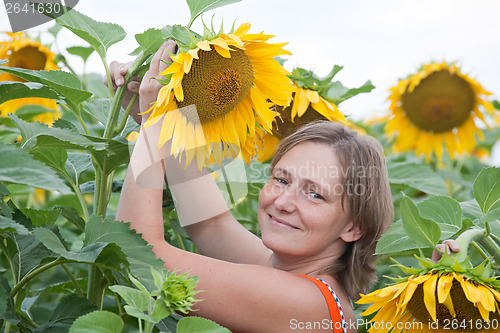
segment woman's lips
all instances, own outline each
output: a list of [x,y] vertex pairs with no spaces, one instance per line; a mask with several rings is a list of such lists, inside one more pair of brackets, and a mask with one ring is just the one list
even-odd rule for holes
[[268,214],[269,217],[272,223],[279,225],[280,227],[284,227],[294,229],[300,229],[282,220],[277,218],[270,214]]

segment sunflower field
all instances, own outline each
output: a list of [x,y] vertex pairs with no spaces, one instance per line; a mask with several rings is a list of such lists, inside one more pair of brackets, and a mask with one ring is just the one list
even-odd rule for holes
[[[231,332],[216,323],[199,317],[183,316],[196,301],[196,278],[167,271],[145,241],[124,223],[114,218],[129,158],[139,127],[130,115],[138,96],[124,102],[127,84],[147,71],[152,56],[167,39],[175,40],[178,47],[164,74],[165,80],[145,126],[161,123],[160,146],[171,140],[173,154],[184,164],[208,168],[224,193],[235,217],[248,229],[258,235],[257,206],[259,191],[268,179],[269,164],[278,142],[302,125],[317,120],[340,122],[364,135],[374,135],[384,146],[395,212],[393,224],[378,242],[377,285],[353,304],[362,332],[500,332],[500,168],[489,165],[489,156],[500,135],[500,101],[455,62],[426,62],[414,73],[401,73],[402,78],[386,92],[390,106],[385,112],[356,121],[342,113],[342,102],[371,92],[375,87],[368,79],[358,87],[348,88],[335,78],[344,67],[335,64],[325,77],[301,67],[287,68],[287,43],[274,42],[272,36],[247,23],[218,28],[204,20],[203,31],[192,31],[192,25],[204,13],[239,0],[186,0],[190,13],[189,23],[150,29],[134,36],[137,43],[124,85],[113,88],[109,68],[108,50],[127,36],[124,29],[117,24],[97,21],[74,9],[55,19],[55,24],[48,32],[56,42],[63,30],[71,31],[82,44],[60,52],[25,32],[0,34],[0,330],[7,332]],[[180,225],[168,187],[164,189],[163,207],[166,239],[175,246],[194,253],[198,251]],[[443,251],[439,260],[429,259],[437,245],[454,238],[460,246],[460,252]],[[109,85],[103,85],[102,75],[85,71],[85,65],[91,55],[99,57]],[[232,172],[226,161],[235,159],[242,162],[240,171]],[[84,66],[76,72],[69,57],[79,60]]]

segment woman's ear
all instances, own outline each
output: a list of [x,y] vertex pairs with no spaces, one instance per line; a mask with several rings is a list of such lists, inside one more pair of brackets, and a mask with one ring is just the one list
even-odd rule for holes
[[351,222],[346,226],[345,230],[340,236],[341,239],[346,242],[352,242],[356,241],[361,238],[363,234],[357,224],[353,222]]

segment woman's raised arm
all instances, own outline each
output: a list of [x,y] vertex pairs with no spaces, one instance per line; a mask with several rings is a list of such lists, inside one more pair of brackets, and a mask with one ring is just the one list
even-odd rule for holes
[[[139,232],[149,242],[163,240],[162,192],[165,174],[170,188],[176,202],[176,208],[181,224],[187,226],[186,230],[202,254],[219,259],[240,263],[270,264],[270,252],[262,243],[260,239],[251,233],[233,218],[228,209],[226,203],[213,179],[205,170],[197,171],[194,162],[186,170],[170,154],[170,141],[158,149],[157,144],[161,128],[161,120],[154,125],[142,129],[134,149],[120,199],[117,215],[116,219],[131,222],[131,226]],[[169,41],[161,47],[152,60],[149,71],[145,75],[139,88],[141,112],[147,111],[156,98],[162,85],[156,80],[167,66],[166,62],[170,61],[169,54],[174,52],[175,43]],[[112,71],[114,81],[119,80],[120,76],[126,74],[126,69]],[[143,124],[147,118],[147,114],[142,116]]]

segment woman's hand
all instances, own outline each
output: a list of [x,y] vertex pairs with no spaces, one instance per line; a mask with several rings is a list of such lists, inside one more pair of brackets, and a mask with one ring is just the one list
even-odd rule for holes
[[[142,113],[146,112],[157,99],[158,91],[164,86],[156,80],[166,78],[160,74],[168,67],[168,63],[171,63],[170,54],[174,54],[176,45],[174,41],[168,39],[159,49],[154,56],[150,64],[150,69],[146,72],[140,85],[139,92],[140,112]],[[143,121],[144,123],[150,113],[141,115]]]
[[[126,108],[134,95],[139,95],[140,101],[135,102],[130,112],[130,116],[140,125],[143,120],[147,119],[147,115],[140,116],[139,113],[147,111],[156,100],[158,92],[162,86],[155,78],[165,78],[159,74],[169,66],[164,62],[171,62],[169,52],[174,54],[176,45],[174,41],[170,40],[162,45],[155,55],[150,65],[150,69],[146,73],[141,83],[139,76],[134,76],[127,85],[127,90],[122,103],[123,107]],[[109,71],[114,91],[118,87],[123,86],[125,77],[132,62],[124,63],[114,61],[110,64]],[[104,84],[108,87],[108,81],[106,75],[103,80]]]
[[[110,65],[109,70],[111,79],[113,86],[113,90],[116,91],[117,87],[121,86],[125,83],[124,78],[132,62],[125,63],[121,63],[114,61]],[[125,109],[128,106],[131,100],[134,95],[139,95],[140,80],[140,76],[134,76],[131,80],[127,85],[127,90],[123,99],[122,105]],[[140,102],[136,101],[131,109],[130,114],[135,121],[140,124],[141,118],[138,114],[140,109],[139,108],[139,103]],[[108,81],[106,75],[103,80],[104,84],[108,87]]]
[[451,254],[451,252],[458,252],[460,249],[456,241],[452,239],[448,240],[443,241],[443,243],[436,246],[437,250],[434,250],[432,254],[432,260],[437,263],[438,263],[442,256],[442,252],[443,254],[446,249],[448,254]]

